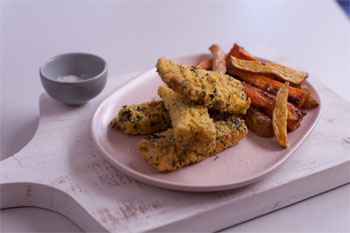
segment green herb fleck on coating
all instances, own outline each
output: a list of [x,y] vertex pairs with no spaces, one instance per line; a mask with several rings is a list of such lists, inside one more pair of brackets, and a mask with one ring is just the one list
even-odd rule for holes
[[240,128],[242,124],[236,119],[235,119],[234,123],[237,129],[239,129]]
[[142,116],[137,115],[136,117],[137,121],[140,121],[142,118]]

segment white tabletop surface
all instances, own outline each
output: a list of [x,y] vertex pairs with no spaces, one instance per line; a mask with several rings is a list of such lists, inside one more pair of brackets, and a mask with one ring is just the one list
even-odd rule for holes
[[[37,126],[39,117],[38,98],[43,91],[38,74],[39,65],[49,57],[62,53],[76,51],[95,53],[106,59],[109,65],[110,76],[147,69],[153,65],[159,56],[175,57],[187,54],[207,52],[208,47],[213,43],[217,43],[227,52],[235,41],[249,50],[256,48],[271,48],[304,70],[312,74],[341,96],[350,101],[350,25],[349,20],[334,0],[258,1],[142,1],[123,2],[112,1],[1,1],[1,45],[0,49],[1,67],[1,160],[20,150],[33,136]],[[346,185],[280,210],[225,230],[232,232],[350,232],[350,186]],[[1,232],[43,232],[54,231],[67,232],[82,231],[79,227],[63,216],[50,211],[34,208],[14,208],[0,211]]]

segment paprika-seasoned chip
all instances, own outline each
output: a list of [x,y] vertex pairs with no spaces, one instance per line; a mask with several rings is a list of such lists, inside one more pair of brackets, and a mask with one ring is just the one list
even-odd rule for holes
[[287,82],[282,85],[282,86],[279,90],[276,96],[272,118],[273,130],[277,140],[280,145],[285,148],[288,146],[287,129],[287,122],[288,110],[287,105],[288,95],[288,91],[289,83]]
[[274,75],[286,82],[289,82],[295,84],[300,84],[308,77],[308,73],[307,72],[299,71],[293,69],[282,65],[270,62],[268,63],[261,63],[254,61],[250,61],[238,59],[232,56],[229,56],[227,63],[229,68],[231,66],[238,69],[247,71],[255,73],[270,75]]

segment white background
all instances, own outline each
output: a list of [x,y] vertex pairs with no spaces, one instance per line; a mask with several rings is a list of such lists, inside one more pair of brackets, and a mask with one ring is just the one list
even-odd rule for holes
[[[350,25],[349,20],[336,3],[330,0],[258,1],[130,1],[23,1],[1,1],[1,68],[1,160],[20,150],[33,137],[39,118],[38,97],[43,92],[38,73],[39,66],[48,58],[61,53],[78,51],[94,53],[106,59],[109,65],[110,76],[136,71],[141,71],[153,66],[159,56],[175,57],[187,54],[207,52],[211,43],[217,43],[227,52],[235,41],[249,50],[262,47],[271,48],[320,80],[349,101],[350,97]],[[349,195],[350,189],[347,185],[337,189],[232,228],[228,231],[240,232],[261,231],[265,232],[350,231]],[[17,208],[0,211],[2,231],[81,231],[78,227],[65,217],[49,211],[33,208]]]

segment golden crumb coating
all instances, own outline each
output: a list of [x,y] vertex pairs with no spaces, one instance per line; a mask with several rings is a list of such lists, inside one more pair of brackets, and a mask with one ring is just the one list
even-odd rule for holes
[[131,105],[127,105],[123,106],[119,112],[118,116],[113,119],[110,123],[110,128],[118,128],[122,130],[127,134],[132,135],[139,135],[150,134],[168,129],[171,125],[171,121],[167,110],[164,105],[164,101],[153,101],[144,103]]
[[158,171],[162,172],[167,171],[173,171],[192,163],[198,162],[223,150],[232,146],[242,139],[247,134],[248,130],[243,120],[235,116],[231,116],[223,120],[215,121],[216,135],[216,145],[214,150],[209,153],[200,155],[189,149],[185,151],[177,149],[175,141],[173,129],[169,129],[163,132],[148,136],[139,142],[138,148],[143,158]]
[[223,75],[216,72],[204,70],[198,67],[187,66],[172,61],[163,57],[158,60],[156,67],[157,67],[157,71],[162,80],[173,90],[185,96],[189,99],[204,105],[211,109],[214,109],[223,112],[227,112],[233,114],[245,114],[250,105],[250,100],[246,95],[241,82],[228,75]]
[[[111,128],[116,129],[122,129],[126,133],[130,135],[136,135],[151,134],[171,128],[171,122],[170,118],[169,113],[165,107],[163,100],[159,101],[156,101],[126,106],[121,109],[117,117],[113,118],[109,124]],[[210,117],[217,120],[226,118],[230,116],[231,114],[219,112],[215,110],[210,110],[209,113]]]
[[199,154],[206,154],[215,148],[215,142],[216,134],[214,122],[209,116],[207,107],[192,102],[186,101],[184,97],[175,92],[166,85],[159,86],[158,92],[159,96],[163,99],[165,107],[169,112],[170,117],[172,124],[174,136],[177,147],[186,150],[190,148],[194,150]]
[[248,129],[243,119],[240,118],[236,116],[229,116],[231,117],[221,120],[219,120],[215,121],[216,133],[217,133],[216,142],[216,146],[213,154],[219,153],[220,152],[227,148],[232,146],[245,137],[248,132]]

